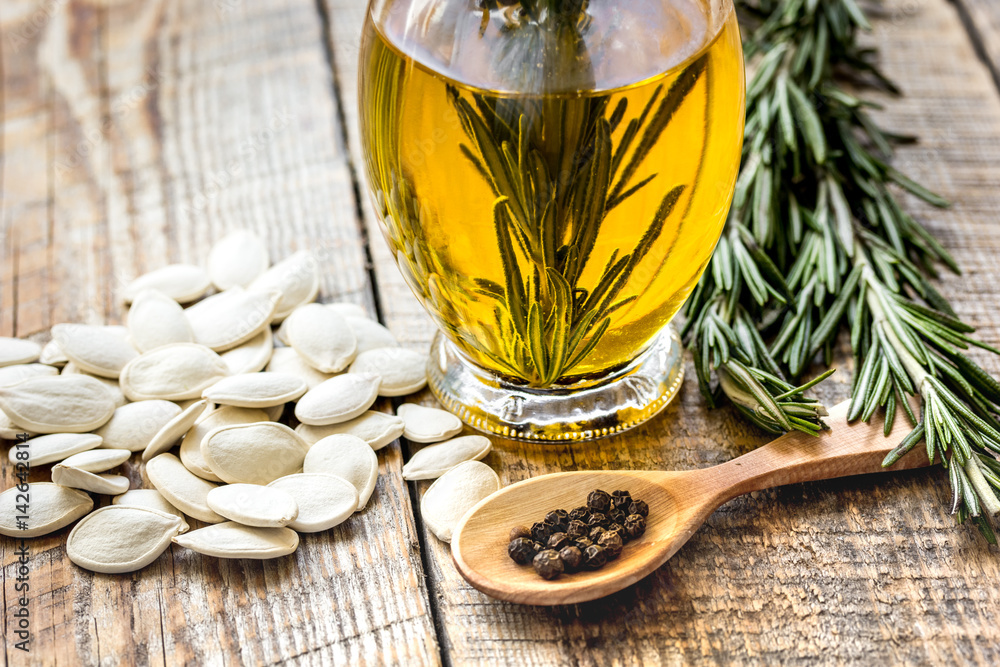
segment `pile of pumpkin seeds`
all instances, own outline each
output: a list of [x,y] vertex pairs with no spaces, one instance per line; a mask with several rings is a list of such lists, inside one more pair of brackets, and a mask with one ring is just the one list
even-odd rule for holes
[[[404,480],[437,479],[422,497],[421,513],[432,532],[446,542],[466,509],[501,487],[496,473],[480,461],[492,448],[488,437],[462,435],[462,422],[444,410],[405,402],[394,415],[370,410],[378,397],[402,397],[425,387],[427,356],[404,348],[360,306],[347,303],[316,304],[320,279],[317,261],[309,252],[299,252],[270,267],[265,243],[251,232],[237,231],[212,246],[206,269],[192,265],[169,265],[135,279],[123,290],[128,326],[58,324],[45,347],[24,339],[0,338],[0,439],[29,438],[9,451],[10,464],[35,467],[51,464],[51,482],[32,483],[0,492],[0,534],[17,537],[43,536],[79,521],[67,536],[66,555],[78,566],[101,573],[131,572],[152,563],[173,543],[211,557],[267,559],[292,554],[299,544],[299,534],[329,530],[365,508],[375,489],[378,472],[377,451],[402,435],[416,443],[436,443],[421,450],[403,467]],[[132,489],[128,478],[111,472],[139,452],[144,489]],[[113,496],[112,504],[96,509],[92,494]],[[190,531],[189,518],[208,525]]]

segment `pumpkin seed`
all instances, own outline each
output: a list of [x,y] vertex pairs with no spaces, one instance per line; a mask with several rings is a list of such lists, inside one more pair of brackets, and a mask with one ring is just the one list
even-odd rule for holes
[[386,347],[399,347],[399,342],[387,328],[377,322],[366,317],[358,317],[348,316],[343,319],[355,335],[357,342],[357,350],[358,354],[374,349]]
[[454,531],[462,517],[479,502],[500,489],[500,481],[498,476],[489,466],[477,461],[467,461],[448,471],[434,482],[423,495],[420,506],[422,518],[430,531],[439,539],[445,542],[450,542]]
[[298,402],[295,409],[295,416],[301,423],[316,426],[321,426],[345,422],[361,415],[374,403],[378,396],[380,376],[364,373],[349,373],[333,377],[307,392]]
[[266,528],[245,526],[234,522],[227,522],[195,530],[173,538],[174,543],[201,554],[222,558],[236,558],[269,559],[289,555],[297,549],[299,538],[296,532],[288,528],[280,527]]
[[128,303],[132,302],[141,292],[147,289],[157,289],[169,297],[182,304],[189,303],[203,296],[210,287],[211,282],[206,271],[199,266],[180,264],[176,264],[163,267],[145,274],[134,280],[125,287],[123,294],[124,300]]
[[129,402],[122,392],[119,382],[113,379],[95,376],[88,373],[80,372],[81,375],[92,377],[102,384],[111,396],[116,409],[124,405]]
[[194,334],[181,306],[175,301],[162,292],[154,289],[141,291],[132,303],[127,316],[127,323],[131,337],[137,349],[142,353],[160,346],[175,343],[195,343]]
[[432,479],[440,477],[448,471],[467,461],[477,461],[485,457],[491,450],[492,444],[488,437],[477,435],[468,435],[425,447],[412,456],[410,460],[403,467],[402,475],[404,480],[417,480]]
[[278,372],[297,376],[305,381],[310,390],[329,379],[336,376],[336,374],[320,372],[304,361],[294,349],[286,347],[284,348],[275,348],[266,369],[269,372]]
[[345,521],[358,508],[358,495],[355,486],[345,479],[330,475],[318,473],[287,475],[272,482],[267,486],[286,491],[295,499],[298,509],[298,515],[295,520],[289,522],[288,527],[296,531],[309,533],[327,530]]
[[300,251],[271,267],[252,282],[247,289],[258,292],[279,291],[281,295],[273,316],[274,322],[280,322],[299,306],[313,301],[318,294],[320,281],[318,263],[310,252]]
[[37,433],[27,430],[12,422],[4,412],[0,411],[0,439],[16,440],[19,436],[26,434],[30,437],[34,437]]
[[270,361],[273,351],[273,340],[271,328],[266,326],[254,337],[245,343],[224,352],[220,355],[227,366],[231,375],[235,375],[262,371]]
[[18,364],[28,364],[37,361],[42,351],[42,347],[33,341],[16,338],[5,337],[0,337],[0,367],[8,366]]
[[66,546],[66,554],[74,564],[91,571],[109,574],[132,572],[141,569],[156,560],[171,544],[171,539],[180,533],[184,521],[174,515],[143,507],[112,505],[100,508],[86,517],[70,532]]
[[[27,445],[28,458],[26,462],[33,467],[59,461],[69,456],[98,447],[102,442],[102,437],[93,434],[59,433],[41,436],[28,440]],[[15,464],[19,462],[15,457],[18,452],[26,451],[22,448],[11,448],[9,455],[10,461]]]
[[123,494],[116,496],[111,500],[113,504],[126,507],[142,507],[155,510],[176,516],[182,520],[181,533],[187,532],[189,527],[183,514],[155,489],[131,489]]
[[74,454],[61,461],[61,465],[93,473],[105,472],[122,464],[130,458],[131,452],[125,449],[93,449]]
[[350,373],[369,373],[382,377],[379,391],[380,396],[393,397],[411,394],[423,388],[427,382],[426,370],[428,361],[427,355],[409,349],[394,347],[383,347],[365,351],[358,355],[350,367]]
[[47,365],[60,367],[68,363],[69,359],[65,355],[55,340],[50,340],[42,349],[39,357],[38,362]]
[[294,498],[284,490],[253,484],[231,484],[211,490],[207,498],[209,506],[215,511],[226,518],[246,526],[261,527],[283,527],[298,516],[298,508]]
[[191,473],[175,455],[166,453],[155,457],[145,464],[145,472],[150,482],[166,499],[169,503],[187,515],[207,523],[218,523],[225,519],[208,507],[206,499],[208,492],[217,486]]
[[246,230],[236,230],[218,240],[211,248],[207,262],[208,273],[213,284],[220,290],[225,290],[235,286],[246,287],[266,270],[269,264],[268,249],[258,235]]
[[285,328],[284,339],[309,365],[324,373],[333,373],[345,370],[356,356],[357,342],[353,333],[344,320],[321,304],[310,304],[296,309],[289,317]]
[[197,420],[205,411],[208,405],[208,401],[202,400],[191,405],[164,425],[151,439],[142,454],[142,461],[148,461],[159,454],[169,451],[194,425]]
[[270,324],[280,294],[276,291],[264,292],[248,291],[240,287],[233,287],[223,292],[210,296],[187,308],[184,312],[194,334],[196,342],[216,351],[228,350],[252,339]]
[[300,471],[308,446],[290,427],[272,422],[259,422],[252,424],[246,424],[218,427],[205,436],[201,444],[201,455],[212,471],[227,483],[266,484],[276,479]]
[[267,414],[267,421],[279,421],[283,415],[286,404],[278,404],[280,405],[271,406],[263,409]]
[[101,382],[87,375],[61,375],[54,377],[39,377],[25,380],[11,387],[0,388],[0,407],[14,423],[39,433],[81,433],[93,430],[107,422],[115,411],[114,399]]
[[103,377],[115,379],[119,377],[121,370],[128,362],[137,357],[139,353],[117,327],[110,327],[80,324],[58,324],[52,327],[52,334],[65,354],[80,370]]
[[266,372],[231,376],[221,380],[204,391],[203,397],[217,404],[251,408],[263,408],[281,405],[297,399],[307,392],[308,387],[305,381],[298,377],[288,374]]
[[201,455],[201,444],[204,436],[220,426],[255,423],[268,420],[268,416],[264,411],[257,409],[249,409],[225,406],[217,410],[213,411],[195,424],[182,440],[180,451],[180,458],[184,466],[190,471],[201,478],[214,482],[224,481],[214,473]]
[[344,318],[350,317],[357,318],[368,319],[368,314],[365,308],[357,304],[345,302],[340,302],[336,303],[328,303],[323,305],[339,317]]
[[228,375],[228,368],[219,355],[203,345],[186,343],[164,345],[144,353],[130,362],[122,371],[120,382],[125,396],[132,401],[152,399],[179,400],[198,398],[207,387]]
[[412,403],[404,403],[397,408],[397,415],[404,420],[405,428],[403,434],[405,438],[416,443],[432,443],[441,441],[456,435],[462,431],[463,423],[457,416],[445,410],[427,407]]
[[51,477],[53,482],[60,485],[84,490],[99,494],[112,495],[122,494],[129,489],[130,482],[126,477],[118,475],[97,474],[58,464],[52,467]]
[[323,426],[314,426],[306,424],[300,424],[295,430],[308,444],[312,445],[326,437],[337,434],[347,434],[356,436],[367,442],[372,449],[376,451],[381,449],[399,437],[404,431],[404,420],[395,416],[375,411],[366,411],[360,416],[342,423]]
[[94,432],[103,438],[102,447],[113,449],[126,449],[132,452],[144,450],[154,436],[168,423],[183,411],[180,406],[170,401],[156,399],[139,401],[118,407],[109,421]]
[[378,458],[374,451],[364,440],[352,435],[341,434],[327,437],[314,444],[307,452],[303,465],[303,473],[320,473],[332,475],[345,479],[354,485],[358,495],[357,511],[363,510],[375,488],[378,475]]
[[26,379],[37,377],[48,377],[59,375],[59,370],[55,367],[39,363],[33,363],[31,364],[19,364],[2,367],[0,367],[0,387],[11,386]]
[[24,492],[12,487],[0,494],[0,534],[11,537],[24,538],[38,537],[61,529],[91,511],[94,503],[90,496],[85,492],[48,482],[29,482],[27,494],[30,511],[26,529],[19,528],[16,519],[18,515],[24,513],[17,510],[17,506],[24,504]]

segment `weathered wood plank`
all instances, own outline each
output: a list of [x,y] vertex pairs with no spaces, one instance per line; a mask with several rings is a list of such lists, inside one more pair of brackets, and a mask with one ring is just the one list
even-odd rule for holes
[[[998,577],[997,549],[986,546],[970,528],[956,528],[945,507],[946,481],[938,471],[920,471],[788,487],[741,498],[722,507],[669,564],[633,588],[595,603],[548,609],[498,603],[470,588],[456,573],[447,548],[425,530],[432,594],[437,595],[442,647],[455,664],[502,662],[522,664],[800,664],[837,662],[932,664],[946,660],[987,665],[1000,659],[997,627],[1000,592],[981,583]],[[957,204],[944,213],[910,204],[966,266],[965,278],[946,278],[943,290],[989,343],[1000,340],[996,317],[990,313],[1000,297],[1000,275],[994,259],[1000,238],[993,224],[1000,202],[994,186],[1000,161],[1000,99],[973,51],[956,12],[945,0],[917,3],[888,1],[885,13],[895,19],[878,24],[875,37],[887,69],[909,96],[892,102],[884,119],[888,126],[920,135],[923,143],[900,153],[900,169],[935,187]],[[681,469],[717,464],[766,441],[727,410],[707,412],[690,376],[677,400],[661,416],[630,434],[593,444],[539,447],[503,440],[486,460],[507,483],[546,472],[584,468]],[[328,0],[339,81],[346,101],[356,78],[357,43],[364,14],[358,3]],[[400,290],[397,299],[382,301],[387,324],[416,344],[428,342],[430,332],[414,309],[415,300]],[[822,397],[833,404],[849,393],[850,359],[842,348],[839,358],[843,371],[822,388]],[[401,284],[394,267],[383,265],[387,252],[372,243],[380,289]],[[377,237],[377,224],[366,208],[368,232]],[[349,142],[357,164],[361,163],[356,134]],[[996,358],[983,358],[988,370],[1000,371]]]
[[1000,83],[1000,6],[989,0],[956,0],[956,3],[964,15],[973,37],[981,48],[991,67],[995,82]]
[[[35,334],[60,321],[117,321],[123,313],[115,291],[134,276],[169,262],[204,262],[211,242],[233,228],[252,228],[267,240],[274,260],[306,247],[319,257],[323,276],[322,297],[373,306],[346,154],[342,148],[317,7],[310,2],[126,2],[21,3],[18,16],[2,10],[4,287],[0,297],[0,324],[4,333]],[[63,547],[68,530],[31,542],[33,664],[342,664],[396,662],[435,664],[439,659],[407,487],[402,481],[399,444],[381,451],[379,485],[367,510],[331,532],[305,536],[295,557],[262,563],[210,559],[176,547],[138,574],[112,577],[85,572],[66,562]],[[14,600],[14,541],[3,537],[0,544],[5,599]],[[135,488],[142,481],[138,464],[125,466]],[[7,659],[18,664],[21,657],[6,641]],[[9,466],[4,465],[3,488],[14,483]],[[33,479],[46,479],[48,467],[33,472]],[[38,26],[18,33],[34,16]]]

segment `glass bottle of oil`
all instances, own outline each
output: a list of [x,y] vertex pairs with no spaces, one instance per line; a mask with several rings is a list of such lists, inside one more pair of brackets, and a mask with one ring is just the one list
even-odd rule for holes
[[[667,334],[663,333],[704,270],[724,225],[737,173],[743,130],[743,66],[739,34],[730,0],[375,0],[369,9],[360,59],[360,105],[367,174],[384,232],[404,276],[444,334],[450,357],[431,378],[436,394],[476,427],[531,437],[582,437],[632,426],[662,407],[669,385],[678,382],[643,375],[644,358]],[[631,400],[640,408],[595,414],[584,393],[598,391],[631,377],[627,396],[612,392],[611,404]],[[488,385],[490,398],[484,396],[468,382]],[[449,362],[467,366],[464,372],[450,372]],[[567,397],[562,408],[554,407],[555,396]]]

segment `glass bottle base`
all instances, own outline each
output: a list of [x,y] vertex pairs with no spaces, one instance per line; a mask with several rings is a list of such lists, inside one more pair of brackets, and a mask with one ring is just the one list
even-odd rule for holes
[[603,379],[589,382],[583,387],[535,389],[512,384],[472,364],[439,331],[432,344],[428,372],[429,388],[443,405],[475,429],[509,438],[543,441],[576,441],[596,439],[625,431],[647,421],[663,409],[677,394],[683,379],[682,346],[676,332],[669,325],[659,335],[646,352],[626,367]]

